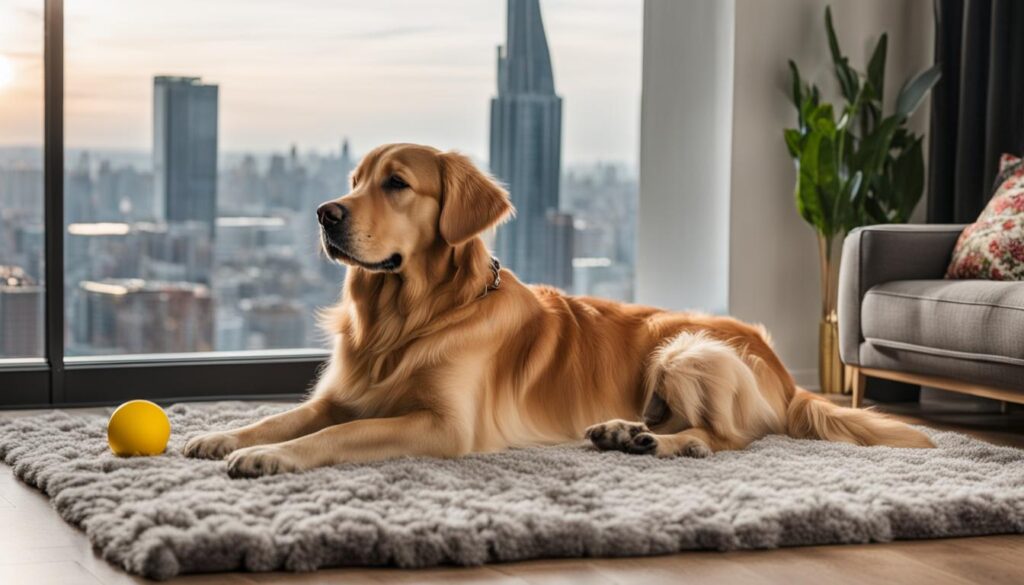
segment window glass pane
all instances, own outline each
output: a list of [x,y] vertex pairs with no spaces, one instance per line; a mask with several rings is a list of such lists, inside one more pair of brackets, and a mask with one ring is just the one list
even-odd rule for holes
[[325,342],[315,323],[315,310],[337,300],[345,271],[319,254],[315,206],[348,191],[347,176],[361,155],[382,142],[416,142],[461,151],[508,183],[521,215],[493,242],[499,256],[527,281],[553,283],[573,292],[632,299],[639,111],[642,3],[638,0],[543,0],[331,1],[292,3],[276,1],[141,3],[129,0],[66,0],[67,352],[71,355],[322,347]]
[[43,174],[42,170],[43,110],[43,4],[41,0],[5,0],[0,5],[0,358],[42,357],[44,344],[43,323],[44,294],[43,237]]

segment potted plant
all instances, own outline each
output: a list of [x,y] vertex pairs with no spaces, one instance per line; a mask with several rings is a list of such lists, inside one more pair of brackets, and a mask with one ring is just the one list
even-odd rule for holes
[[795,200],[798,213],[816,230],[820,262],[822,299],[819,332],[819,375],[822,392],[841,392],[843,388],[843,369],[839,360],[836,308],[837,270],[833,260],[833,248],[849,230],[862,225],[906,222],[920,199],[924,184],[922,137],[907,129],[907,120],[939,79],[939,69],[934,66],[908,79],[898,93],[894,112],[883,115],[884,81],[888,34],[882,34],[869,60],[866,73],[855,70],[841,50],[832,24],[831,9],[826,7],[825,26],[836,78],[844,103],[838,106],[823,101],[818,87],[803,80],[796,64],[790,59],[789,66],[792,77],[792,100],[797,112],[797,127],[784,130],[785,142],[796,166]]

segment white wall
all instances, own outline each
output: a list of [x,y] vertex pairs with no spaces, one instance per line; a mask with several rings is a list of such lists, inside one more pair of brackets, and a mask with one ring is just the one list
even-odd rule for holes
[[[824,89],[835,87],[823,24],[825,5],[831,4],[839,41],[855,67],[862,70],[879,35],[888,31],[887,112],[904,78],[932,63],[933,29],[931,0],[692,0],[646,0],[641,158],[640,235],[638,246],[638,300],[673,308],[696,307],[727,312],[745,320],[764,323],[772,333],[780,355],[802,385],[816,387],[817,327],[820,309],[815,232],[798,217],[793,200],[794,170],[782,139],[782,129],[793,124],[795,115],[788,97],[789,79],[786,61],[794,58],[804,75]],[[927,112],[923,107],[912,121],[919,132],[927,128]],[[677,267],[682,273],[665,276],[661,263]],[[721,46],[726,39],[733,44],[732,52]],[[716,306],[723,290],[726,303]],[[720,63],[731,56],[732,64]]]
[[730,176],[735,0],[677,0],[645,2],[641,130],[639,236],[637,256],[637,302],[675,309],[692,309],[719,313],[726,312],[728,302],[729,190]]

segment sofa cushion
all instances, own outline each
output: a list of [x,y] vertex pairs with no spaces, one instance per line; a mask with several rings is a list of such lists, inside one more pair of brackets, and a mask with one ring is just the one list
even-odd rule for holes
[[988,385],[1007,390],[1014,390],[1024,394],[1024,366],[951,357],[944,355],[933,355],[914,350],[906,350],[893,347],[878,345],[865,341],[859,348],[859,359],[862,367],[939,377],[956,380],[972,384]]
[[884,347],[967,360],[1024,366],[1024,283],[1018,282],[927,280],[910,280],[890,282],[872,287],[865,295],[862,308],[862,330],[865,340],[878,347]]
[[993,196],[975,223],[965,228],[956,244],[946,276],[952,279],[978,279],[1024,281],[1024,160],[1010,155],[1004,155],[1002,161]]

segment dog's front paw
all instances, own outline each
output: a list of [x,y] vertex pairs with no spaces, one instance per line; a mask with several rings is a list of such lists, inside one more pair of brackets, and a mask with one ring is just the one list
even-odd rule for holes
[[278,445],[260,445],[237,450],[227,458],[228,470],[228,475],[233,478],[252,478],[270,475],[300,471],[304,469],[296,457],[285,448]]
[[230,432],[213,432],[194,437],[187,441],[183,449],[183,453],[187,457],[209,459],[221,459],[241,446],[237,436]]
[[652,434],[644,423],[619,420],[613,420],[588,427],[585,432],[585,437],[591,441],[599,450],[616,450],[636,454],[646,454],[653,453],[657,450],[658,444],[657,438]]

